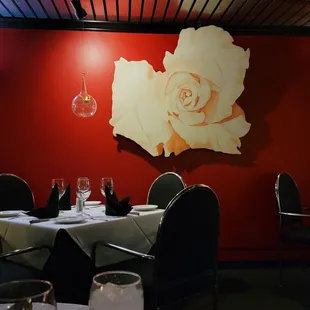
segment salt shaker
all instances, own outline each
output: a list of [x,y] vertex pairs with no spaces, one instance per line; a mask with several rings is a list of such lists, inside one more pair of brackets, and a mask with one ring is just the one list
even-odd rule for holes
[[76,198],[76,212],[80,214],[83,213],[84,206],[83,201],[78,198]]

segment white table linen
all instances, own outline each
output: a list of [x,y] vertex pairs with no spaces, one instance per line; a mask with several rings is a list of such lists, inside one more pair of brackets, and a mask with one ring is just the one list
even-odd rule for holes
[[[34,246],[47,245],[53,247],[55,238],[59,229],[65,229],[71,237],[80,247],[86,254],[90,256],[92,244],[98,240],[103,240],[146,253],[148,252],[155,241],[158,227],[163,211],[164,210],[158,210],[146,212],[140,212],[140,216],[131,214],[125,217],[116,217],[106,216],[104,212],[105,209],[103,205],[94,207],[89,207],[84,211],[88,217],[85,222],[77,224],[57,224],[53,218],[46,222],[31,224],[28,222],[34,218],[22,215],[15,218],[0,218],[0,233],[2,248],[3,252]],[[108,265],[132,258],[132,256],[104,247],[99,247],[96,258],[99,266]],[[49,252],[44,250],[21,255],[13,259],[23,264],[42,269],[48,258]],[[59,216],[72,216],[76,214],[74,209],[70,211],[62,211]]]

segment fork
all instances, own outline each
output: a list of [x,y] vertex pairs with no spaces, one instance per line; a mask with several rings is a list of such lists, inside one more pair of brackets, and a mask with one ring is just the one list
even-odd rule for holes
[[100,218],[98,218],[94,217],[89,214],[85,212],[84,213],[89,219],[98,220],[108,221],[108,220]]

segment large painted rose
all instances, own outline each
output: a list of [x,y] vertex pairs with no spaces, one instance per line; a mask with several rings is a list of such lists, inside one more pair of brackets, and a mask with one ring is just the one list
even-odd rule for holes
[[246,122],[244,112],[235,102],[244,90],[243,82],[249,63],[249,51],[245,51],[241,48],[234,45],[232,37],[222,29],[214,26],[200,28],[196,30],[191,28],[181,31],[177,47],[173,54],[167,52],[164,59],[165,72],[155,72],[151,66],[146,61],[134,62],[129,62],[122,58],[115,63],[116,69],[112,88],[113,92],[112,116],[110,123],[114,128],[113,135],[122,135],[133,140],[155,157],[164,153],[168,157],[172,152],[176,155],[188,149],[204,148],[231,154],[240,154],[239,148],[241,145],[240,138],[247,134],[250,128],[250,124]]

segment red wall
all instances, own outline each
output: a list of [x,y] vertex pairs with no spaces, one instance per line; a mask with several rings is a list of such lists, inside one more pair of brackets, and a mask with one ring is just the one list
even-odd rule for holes
[[[250,68],[247,72],[245,83],[246,89],[238,102],[245,111],[248,120],[252,125],[250,132],[242,140],[242,155],[227,155],[204,150],[188,151],[176,157],[166,158],[153,158],[134,143],[124,138],[114,139],[109,121],[111,114],[111,85],[113,80],[114,62],[121,57],[131,60],[147,60],[158,70],[163,69],[162,60],[166,50],[173,51],[178,39],[177,35],[130,34],[112,33],[54,31],[40,31],[0,29],[0,117],[1,135],[0,172],[12,172],[26,179],[32,188],[38,205],[44,204],[50,189],[52,177],[63,177],[75,184],[76,178],[80,176],[90,176],[93,185],[92,200],[100,200],[99,182],[100,176],[113,176],[119,196],[131,194],[133,204],[145,203],[149,184],[162,172],[175,171],[182,175],[187,184],[204,183],[212,187],[218,194],[221,206],[221,248],[249,247],[266,248],[275,246],[277,221],[274,191],[274,182],[278,172],[285,170],[294,176],[299,186],[304,203],[310,205],[310,163],[309,159],[310,105],[309,89],[310,81],[310,38],[294,37],[239,36],[235,38],[236,45],[251,49]],[[97,99],[98,111],[94,117],[86,119],[75,117],[71,110],[71,99],[79,92],[82,72],[86,72],[88,91]],[[275,256],[274,251],[267,250],[243,251],[221,251],[222,259],[266,259]]]

